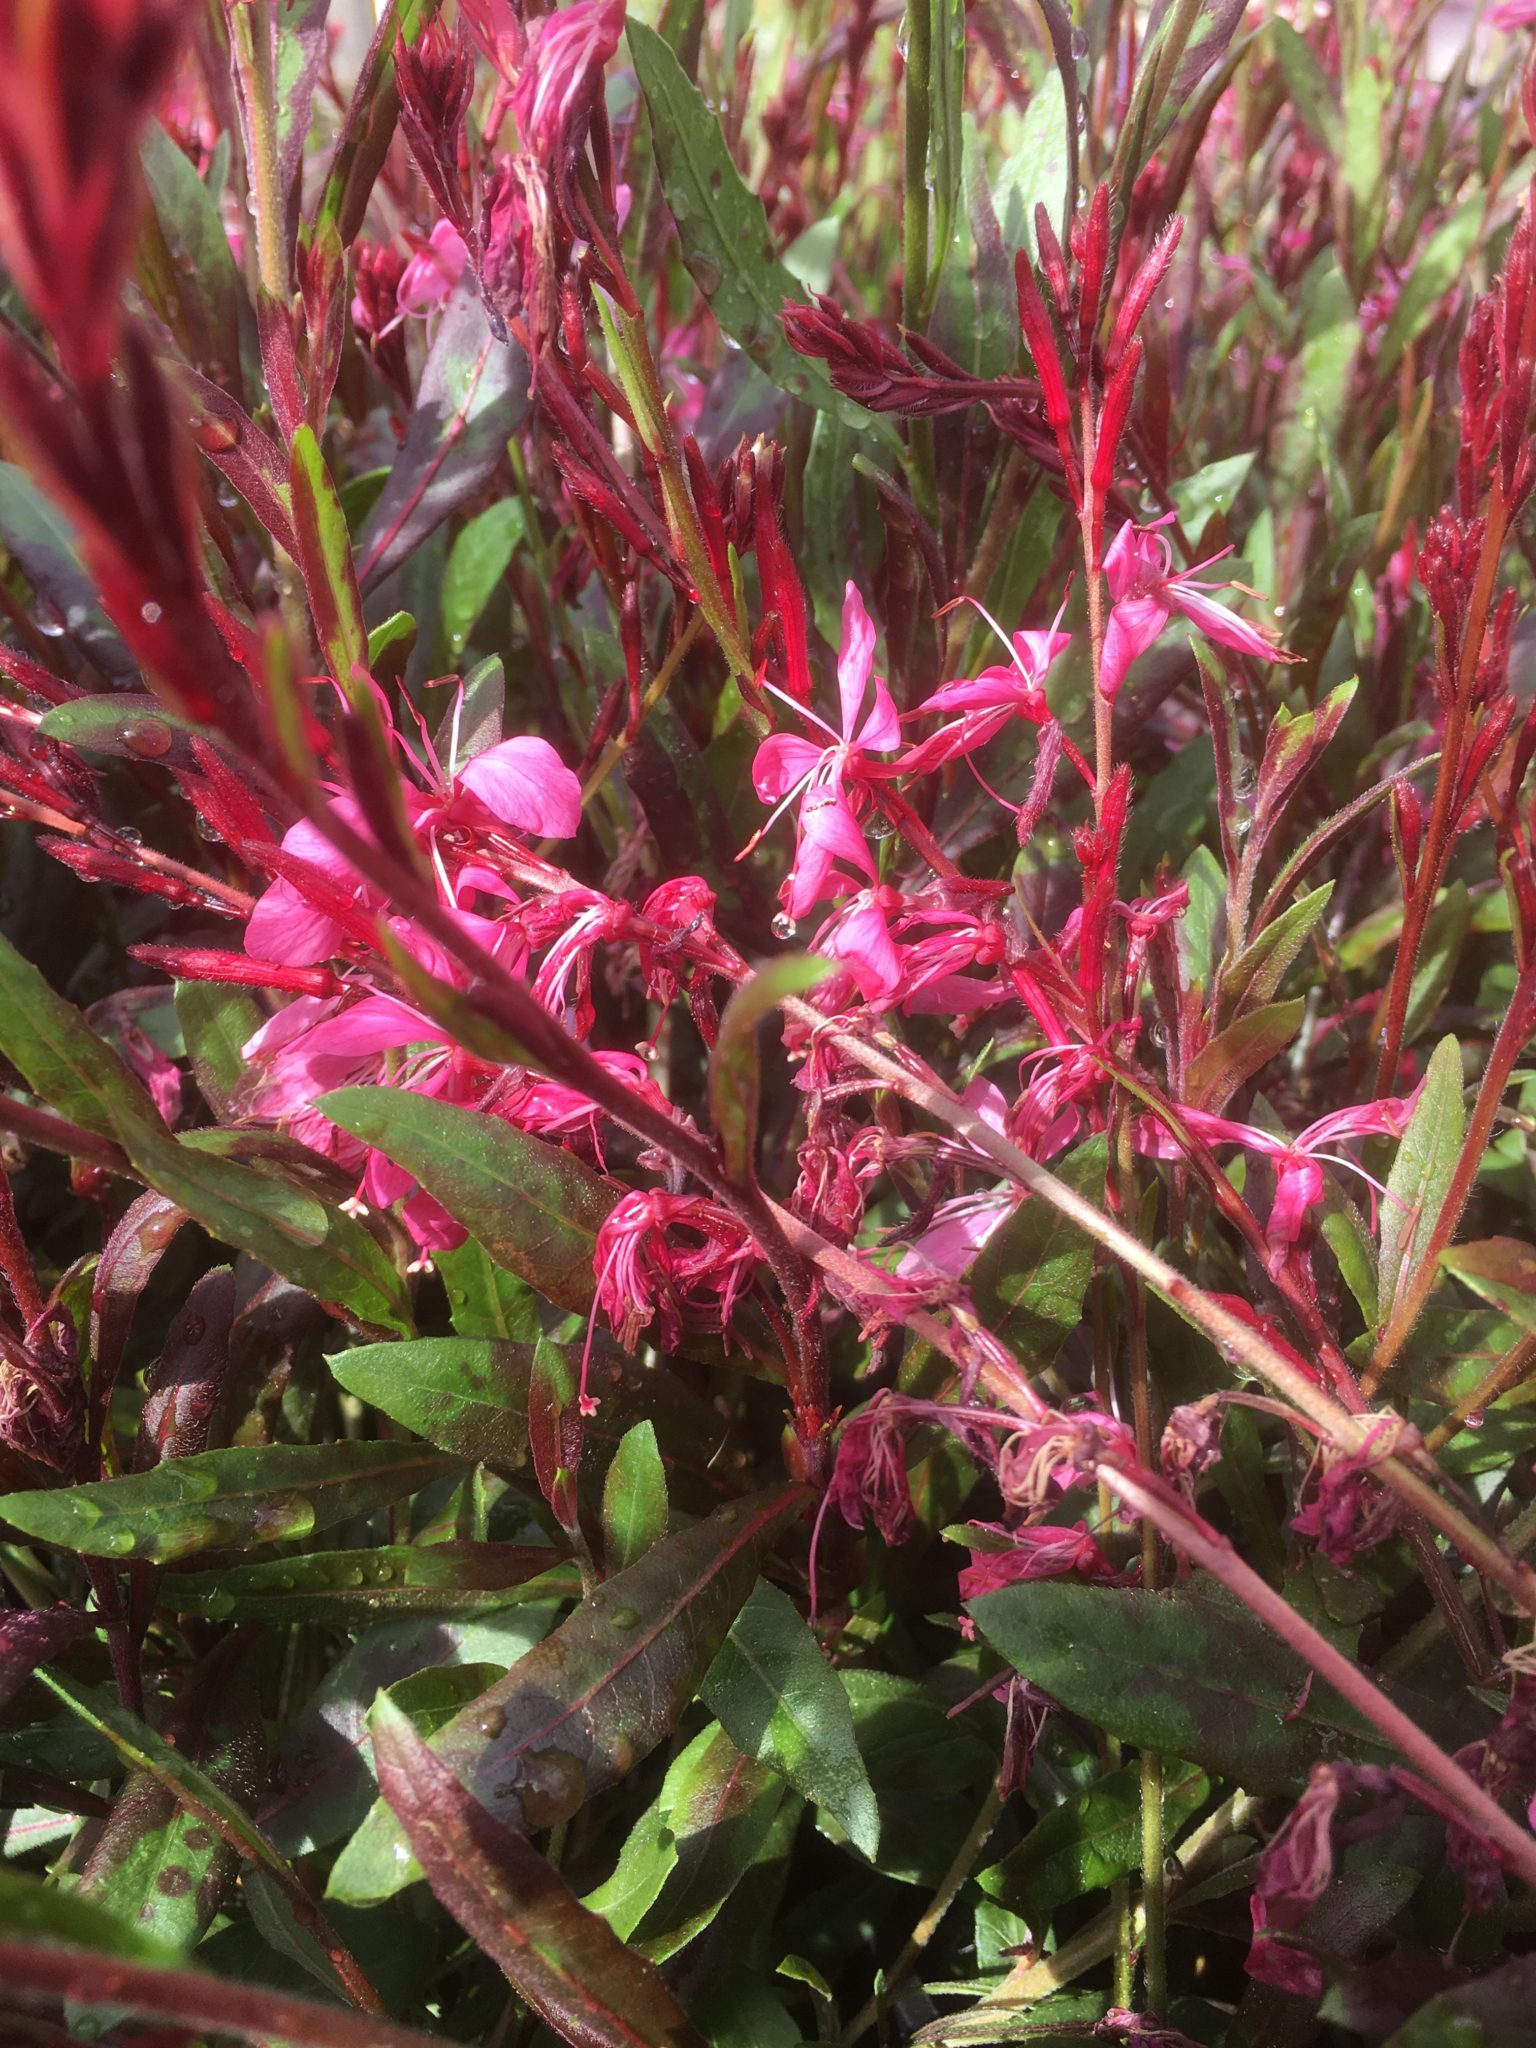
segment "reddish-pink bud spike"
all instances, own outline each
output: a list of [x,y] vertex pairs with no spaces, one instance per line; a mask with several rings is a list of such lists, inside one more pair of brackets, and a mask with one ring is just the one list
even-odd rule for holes
[[1020,250],[1015,256],[1015,278],[1020,322],[1025,342],[1034,364],[1049,422],[1060,437],[1070,423],[1070,404],[1055,337],[1027,252]]
[[1093,488],[1100,501],[1113,486],[1116,456],[1134,393],[1135,382],[1142,358],[1142,343],[1134,338],[1115,371],[1099,413],[1092,476]]
[[159,968],[180,980],[197,980],[242,986],[261,987],[287,992],[324,997],[341,994],[347,985],[326,966],[290,966],[212,948],[141,944],[128,947],[129,956],[144,965]]
[[1064,325],[1070,316],[1071,296],[1064,254],[1047,210],[1043,203],[1037,202],[1034,215],[1035,221],[1039,266],[1049,285],[1060,318]]
[[1391,822],[1394,850],[1397,854],[1405,890],[1411,887],[1417,871],[1423,833],[1423,811],[1418,792],[1406,778],[1399,778],[1394,784],[1391,795]]
[[1117,313],[1105,358],[1106,370],[1112,372],[1129,343],[1154,294],[1165,277],[1181,238],[1183,222],[1174,215],[1159,233],[1131,280]]
[[1110,187],[1102,182],[1096,189],[1089,209],[1083,240],[1083,253],[1079,278],[1078,309],[1078,361],[1085,366],[1090,357],[1105,287],[1110,247]]

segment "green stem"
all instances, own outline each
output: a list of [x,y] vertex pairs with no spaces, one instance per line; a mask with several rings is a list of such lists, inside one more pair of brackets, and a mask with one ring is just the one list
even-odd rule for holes
[[1140,1754],[1144,1933],[1143,1962],[1146,2010],[1160,2017],[1166,2014],[1168,1994],[1166,1954],[1167,1901],[1165,1871],[1164,1777],[1162,1757],[1145,1749]]
[[929,271],[929,220],[928,159],[929,155],[932,53],[932,13],[930,0],[908,0],[906,11],[907,44],[905,62],[904,109],[903,262],[902,313],[904,325],[916,331],[923,324]]

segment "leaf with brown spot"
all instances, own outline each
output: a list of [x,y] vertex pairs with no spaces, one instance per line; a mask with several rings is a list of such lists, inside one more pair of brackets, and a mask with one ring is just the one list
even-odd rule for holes
[[579,1903],[547,1860],[519,1833],[494,1819],[414,1730],[406,1716],[387,1697],[380,1699],[371,1721],[382,1791],[439,1900],[484,1952],[496,1962],[524,2001],[575,2048],[704,2048],[704,2044],[659,1972],[620,1941],[602,1918]]

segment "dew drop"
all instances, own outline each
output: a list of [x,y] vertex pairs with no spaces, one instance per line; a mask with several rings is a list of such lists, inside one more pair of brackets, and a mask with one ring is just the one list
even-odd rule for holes
[[720,264],[707,254],[699,253],[689,258],[688,267],[695,282],[707,297],[717,292],[723,280],[723,272]]
[[1073,27],[1069,37],[1069,52],[1074,61],[1081,62],[1089,55],[1089,39],[1085,30],[1080,27]]
[[41,600],[36,606],[34,620],[37,629],[44,637],[53,638],[62,637],[66,629],[63,616],[54,605]]
[[895,825],[884,812],[877,811],[869,818],[866,828],[870,837],[878,842],[891,838],[895,832]]
[[122,843],[131,846],[140,846],[143,842],[143,835],[137,828],[125,826],[119,829],[116,836]]
[[1483,1411],[1479,1409],[1473,1409],[1467,1413],[1464,1419],[1464,1426],[1470,1430],[1481,1430],[1485,1423],[1485,1416]]
[[494,1740],[504,1733],[507,1723],[507,1716],[504,1707],[498,1705],[488,1709],[477,1718],[476,1726],[479,1733],[488,1740]]
[[795,937],[796,924],[785,912],[776,913],[771,922],[771,928],[775,936],[782,941],[787,941]]
[[152,718],[143,718],[123,727],[119,735],[122,745],[132,754],[141,758],[152,759],[164,756],[172,746],[173,736],[170,728],[162,721]]
[[131,1530],[121,1529],[110,1532],[106,1539],[107,1547],[112,1554],[123,1555],[131,1553],[135,1547],[135,1538]]
[[623,1606],[614,1610],[611,1618],[613,1626],[623,1631],[637,1626],[640,1618],[638,1612],[631,1607]]
[[360,1587],[365,1584],[365,1574],[361,1567],[352,1567],[344,1575],[344,1582],[349,1585]]
[[144,623],[151,626],[157,624],[163,615],[162,608],[158,603],[151,601],[145,603],[141,608],[141,617]]

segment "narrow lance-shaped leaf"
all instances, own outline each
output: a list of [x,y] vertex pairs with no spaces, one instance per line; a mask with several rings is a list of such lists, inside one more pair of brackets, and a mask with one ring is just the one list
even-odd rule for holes
[[492,335],[481,300],[460,287],[445,306],[423,371],[406,432],[388,479],[359,538],[357,553],[362,586],[369,591],[401,565],[431,533],[482,489],[527,412],[530,369],[520,348]]
[[328,1118],[406,1169],[473,1234],[497,1263],[530,1283],[560,1307],[585,1313],[594,1294],[593,1259],[598,1228],[618,1196],[608,1183],[570,1154],[497,1119],[398,1089],[358,1087],[333,1091],[317,1105]]
[[1394,1308],[1413,1280],[1438,1221],[1458,1163],[1465,1130],[1461,1050],[1454,1036],[1446,1035],[1430,1057],[1418,1102],[1397,1151],[1381,1206],[1381,1248],[1379,1270],[1379,1312],[1383,1328],[1391,1324]]
[[508,1605],[579,1597],[583,1588],[576,1567],[555,1562],[552,1550],[531,1544],[446,1542],[421,1546],[381,1545],[362,1550],[323,1551],[296,1558],[279,1557],[213,1571],[169,1574],[160,1588],[160,1604],[176,1612],[226,1619],[357,1628],[398,1615],[468,1615],[495,1611]]
[[354,670],[367,666],[368,640],[348,531],[340,500],[312,428],[301,424],[292,441],[290,482],[295,533],[312,616],[332,674],[351,695]]
[[774,255],[762,201],[745,185],[729,151],[718,121],[659,34],[631,16],[625,25],[630,54],[648,109],[658,175],[680,235],[684,260],[719,323],[779,388],[865,428],[874,424],[866,412],[834,391],[823,365],[794,351],[784,336],[779,317],[786,301],[803,302],[804,294],[793,276]]
[[798,1790],[837,1822],[865,1855],[874,1860],[878,1848],[879,1816],[873,1789],[855,1739],[852,1713],[846,1693],[789,1596],[760,1579],[733,1624],[701,1688],[702,1696],[739,1750],[778,1771]]
[[459,1460],[423,1446],[397,1442],[348,1442],[316,1445],[277,1445],[209,1451],[136,1474],[65,1488],[0,1495],[0,1518],[34,1539],[87,1555],[169,1562],[211,1547],[243,1547],[304,1537],[407,1496],[456,1468]]
[[[671,1731],[697,1691],[774,1538],[807,1501],[804,1488],[791,1487],[733,1504],[650,1549],[638,1563],[604,1582],[557,1630],[511,1668],[505,1680],[433,1737],[432,1748],[492,1814],[523,1830],[554,1826],[628,1771]],[[403,1833],[387,1811],[376,1809],[334,1866],[327,1888],[332,1896],[362,1902],[389,1896],[419,1873],[410,1860]]]
[[635,1563],[667,1533],[668,1512],[666,1478],[653,1423],[647,1420],[635,1424],[622,1438],[605,1477],[602,1507],[606,1567],[611,1574]]
[[522,1835],[489,1815],[386,1697],[381,1698],[372,1721],[380,1785],[437,1897],[484,1953],[493,1958],[524,2001],[576,2048],[704,2048],[704,2044],[657,1970],[621,1943],[601,1918],[577,1902],[553,1867]]
[[735,991],[721,1016],[718,1037],[709,1062],[709,1094],[711,1114],[728,1172],[739,1181],[749,1180],[754,1172],[762,1062],[757,1041],[758,1026],[788,997],[813,989],[834,971],[834,963],[811,956],[790,956],[759,968],[748,982]]

